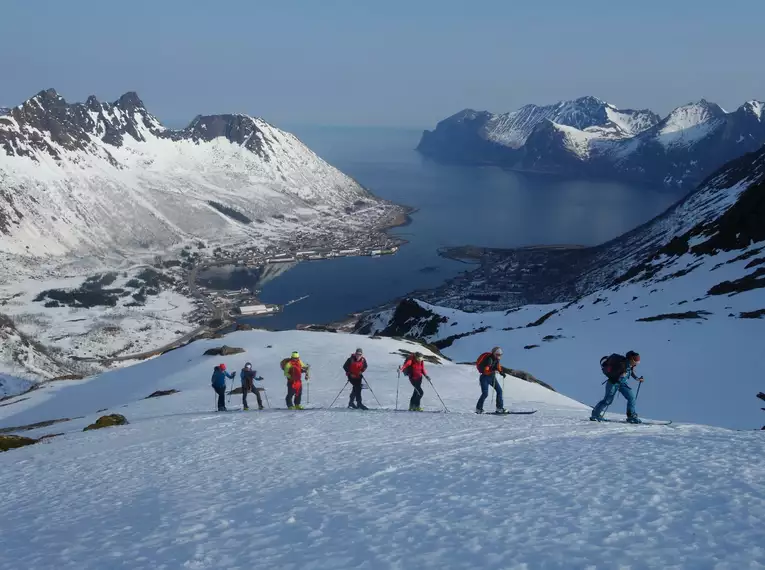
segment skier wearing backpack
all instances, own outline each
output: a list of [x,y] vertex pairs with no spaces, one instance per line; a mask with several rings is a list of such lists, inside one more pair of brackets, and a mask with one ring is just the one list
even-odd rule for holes
[[[281,363],[287,383],[288,391],[285,401],[288,409],[304,409],[301,404],[302,390],[302,375],[305,374],[307,382],[310,379],[309,370],[310,366],[304,363],[300,358],[299,353],[296,351],[291,354],[290,358],[284,359]],[[294,406],[293,403],[293,396],[294,398]]]
[[601,421],[605,409],[610,406],[617,392],[621,393],[627,401],[627,423],[642,423],[636,412],[635,405],[635,397],[631,388],[627,383],[630,378],[634,378],[639,382],[644,382],[643,376],[637,377],[633,371],[640,361],[640,355],[636,352],[630,351],[624,356],[617,354],[601,358],[601,367],[607,378],[604,398],[592,409],[591,421]]
[[488,395],[489,386],[493,387],[496,393],[496,413],[505,413],[503,399],[503,391],[496,377],[497,372],[505,379],[506,374],[500,363],[503,352],[500,347],[494,347],[491,352],[484,353],[480,355],[476,362],[476,366],[480,374],[479,381],[481,389],[481,395],[478,400],[476,407],[476,413],[483,413],[483,405]]
[[424,392],[422,388],[422,381],[423,377],[430,380],[424,366],[424,360],[423,355],[417,351],[414,355],[410,355],[402,367],[401,372],[405,374],[409,379],[414,389],[409,406],[409,411],[423,411],[420,405]]
[[218,401],[217,405],[218,411],[227,411],[225,403],[226,378],[234,379],[237,372],[230,373],[226,372],[226,365],[222,363],[214,368],[213,374],[211,380],[211,384],[218,396]]
[[367,368],[367,362],[364,356],[362,348],[357,348],[354,354],[347,359],[343,366],[348,381],[352,387],[348,407],[356,409],[366,410],[368,409],[362,402],[362,389],[363,373]]
[[243,404],[243,409],[248,411],[247,394],[252,391],[256,396],[259,409],[264,409],[259,389],[255,387],[254,382],[257,381],[261,381],[264,379],[257,376],[257,372],[252,369],[251,363],[247,362],[242,370],[240,374],[240,378],[242,390]]

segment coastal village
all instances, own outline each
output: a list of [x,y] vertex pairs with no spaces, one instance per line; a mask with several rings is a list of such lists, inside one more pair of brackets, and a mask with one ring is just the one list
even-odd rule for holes
[[275,248],[260,249],[256,247],[248,248],[244,252],[228,253],[221,249],[213,250],[213,260],[193,268],[189,276],[190,293],[202,301],[212,312],[211,316],[213,320],[232,320],[244,316],[264,316],[277,313],[283,310],[283,305],[261,303],[256,291],[247,287],[232,291],[227,291],[196,284],[199,271],[213,267],[245,267],[252,268],[270,265],[325,260],[343,257],[365,256],[376,257],[395,254],[400,247],[384,236],[384,242],[375,244],[370,247],[357,247],[345,249],[327,248],[300,248],[294,247],[287,251],[279,251]]

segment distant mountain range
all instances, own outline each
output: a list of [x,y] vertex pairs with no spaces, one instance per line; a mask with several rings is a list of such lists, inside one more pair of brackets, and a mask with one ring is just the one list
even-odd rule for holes
[[[374,197],[352,179],[325,162],[292,135],[278,129],[259,118],[238,114],[198,116],[182,130],[167,129],[148,111],[136,93],[127,93],[112,103],[101,102],[92,96],[83,103],[68,104],[54,89],[44,90],[0,117],[0,253],[39,256],[81,255],[112,251],[162,251],[200,237],[220,244],[256,240],[262,245],[277,239],[290,239],[296,232],[325,230],[334,235],[355,224],[366,233],[396,208]],[[346,212],[363,208],[364,213],[349,217]]]
[[502,114],[464,110],[438,123],[436,130],[424,132],[417,148],[424,155],[443,162],[479,165],[496,165],[515,169],[560,174],[565,176],[606,178],[658,185],[691,188],[728,161],[758,149],[765,143],[764,102],[751,100],[732,112],[726,112],[719,105],[703,100],[676,108],[665,119],[650,110],[620,109],[597,98],[589,96],[545,106],[527,105],[513,112]]

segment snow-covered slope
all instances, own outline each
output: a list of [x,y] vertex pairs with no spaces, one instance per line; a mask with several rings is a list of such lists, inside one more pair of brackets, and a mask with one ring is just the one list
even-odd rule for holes
[[[758,432],[740,433],[694,425],[659,427],[588,423],[585,407],[539,386],[510,379],[505,382],[513,406],[540,410],[533,416],[477,416],[469,412],[478,394],[474,368],[447,363],[429,365],[433,379],[452,414],[345,410],[347,389],[334,409],[297,412],[278,411],[214,414],[208,376],[219,357],[201,356],[215,341],[201,341],[140,365],[85,382],[46,388],[30,394],[29,400],[0,408],[0,426],[83,414],[87,417],[21,433],[35,437],[63,431],[65,435],[0,455],[1,568],[228,568],[455,568],[705,568],[712,560],[717,568],[756,568],[760,557],[760,522],[765,514],[763,478],[765,443]],[[344,382],[340,365],[358,343],[369,358],[368,380],[384,407],[395,405],[399,351],[418,348],[406,342],[322,333],[269,333],[257,331],[226,336],[225,343],[247,349],[243,354],[223,359],[234,369],[249,359],[265,377],[271,406],[283,405],[284,386],[276,363],[294,348],[312,365],[311,404],[329,406]],[[101,413],[124,413],[130,425],[82,433],[81,428]],[[181,393],[142,401],[155,389],[181,389]],[[426,384],[425,407],[439,409],[431,387]],[[407,399],[411,390],[403,380],[398,401]],[[365,402],[377,406],[367,389]]]
[[439,160],[481,164],[494,164],[527,170],[550,172],[582,177],[608,177],[670,186],[691,187],[726,162],[759,148],[765,141],[765,124],[762,120],[762,102],[750,101],[728,114],[717,105],[704,100],[679,107],[662,120],[650,111],[621,110],[594,97],[584,97],[543,107],[528,105],[516,111],[502,115],[466,110],[439,123],[434,131],[425,131],[418,148],[423,153]]
[[[86,103],[69,104],[53,90],[43,91],[0,118],[0,252],[40,256],[101,253],[109,251],[163,250],[201,236],[216,243],[257,239],[262,242],[287,237],[299,226],[332,232],[354,227],[371,228],[391,214],[393,207],[376,199],[351,179],[323,161],[293,136],[259,119],[243,115],[198,116],[185,130],[167,130],[149,113],[135,93],[127,93],[111,105],[90,97]],[[341,216],[346,210],[362,204],[372,206],[356,217]]]

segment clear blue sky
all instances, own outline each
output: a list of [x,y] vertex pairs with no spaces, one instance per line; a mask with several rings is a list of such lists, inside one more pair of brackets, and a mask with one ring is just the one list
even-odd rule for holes
[[765,0],[640,0],[241,0],[138,0],[110,2],[83,0],[4,0],[0,9],[0,105],[15,105],[43,88],[54,87],[69,101],[84,100],[89,94],[111,101],[127,90],[136,90],[153,113],[171,125],[185,124],[198,113],[247,112],[281,124],[428,126],[465,107],[505,112],[528,102],[543,103],[592,94],[622,107],[649,107],[662,114],[681,104],[704,97],[731,109],[751,98],[765,99],[765,76],[763,72]]

